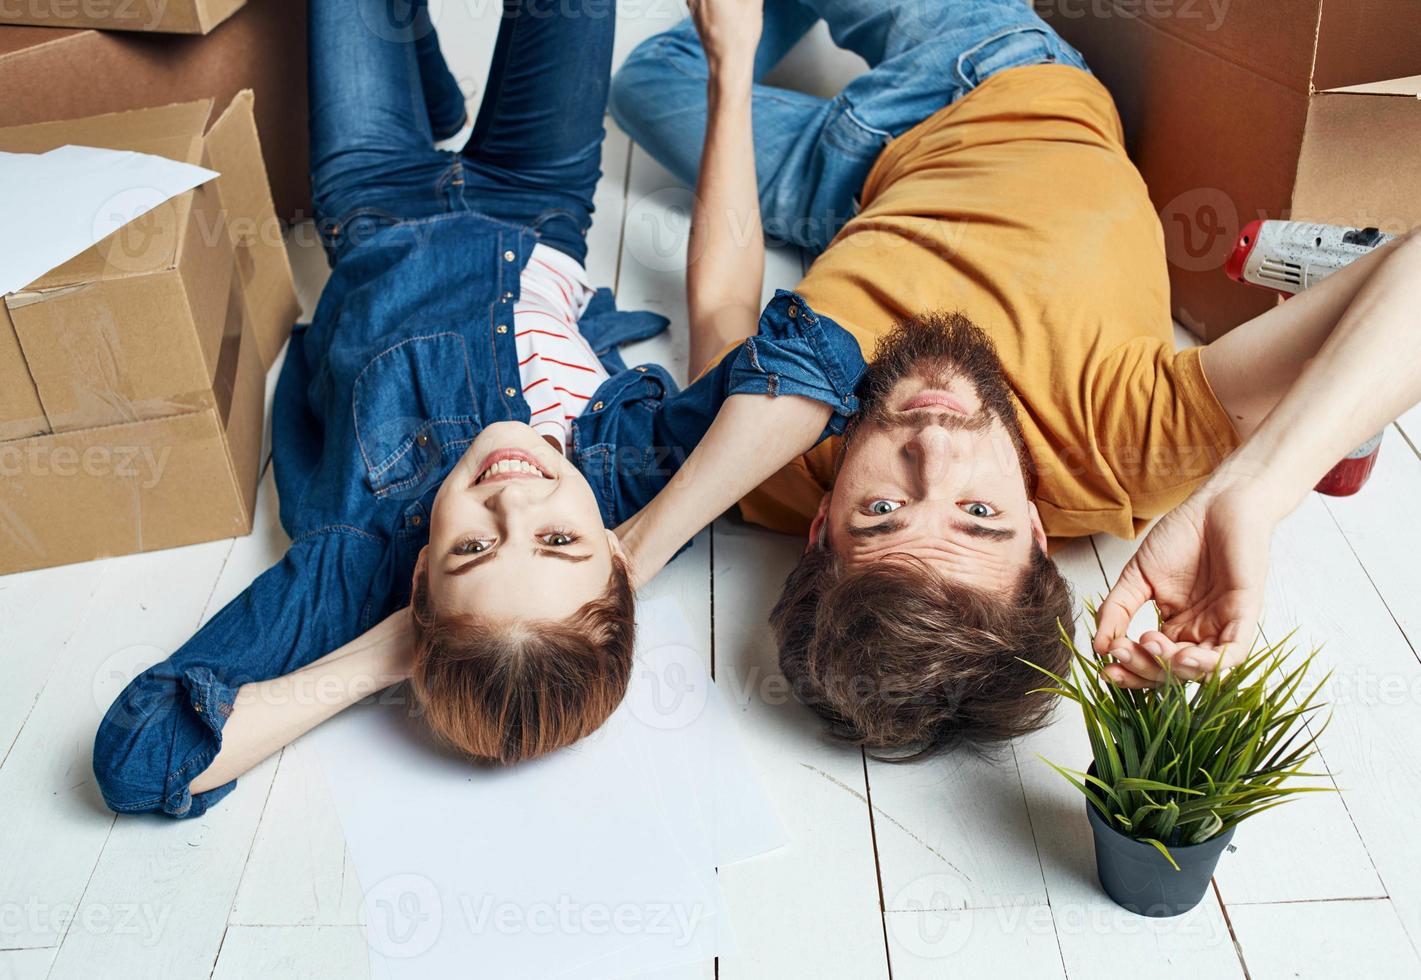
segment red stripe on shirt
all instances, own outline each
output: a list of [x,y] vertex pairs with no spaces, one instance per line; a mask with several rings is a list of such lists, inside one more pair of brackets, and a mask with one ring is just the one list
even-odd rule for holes
[[561,406],[561,402],[557,402],[538,410],[530,413],[530,417],[538,415]]
[[[596,369],[582,365],[560,361],[549,357],[545,357],[541,360],[568,368],[594,374],[598,373]],[[519,364],[525,363],[526,361]]]

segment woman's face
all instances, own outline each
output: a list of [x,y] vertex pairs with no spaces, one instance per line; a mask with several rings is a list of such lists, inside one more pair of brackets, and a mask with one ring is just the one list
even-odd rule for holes
[[429,542],[419,560],[427,567],[430,593],[436,609],[451,610],[498,622],[564,619],[605,591],[620,547],[614,533],[604,527],[592,488],[575,466],[524,423],[500,422],[484,428],[440,487],[431,513]]

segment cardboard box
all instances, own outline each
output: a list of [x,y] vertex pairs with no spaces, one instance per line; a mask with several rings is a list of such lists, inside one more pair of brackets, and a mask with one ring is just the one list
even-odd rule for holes
[[1413,0],[1036,0],[1037,11],[1080,51],[1117,100],[1131,152],[1160,211],[1166,237],[1176,318],[1202,337],[1212,339],[1272,306],[1273,295],[1229,281],[1222,270],[1241,225],[1257,218],[1290,218],[1376,226],[1396,232],[1421,222],[1415,147],[1421,144],[1421,116],[1404,79],[1421,73],[1421,4]]
[[0,0],[0,23],[34,26],[191,34],[205,34],[230,17],[246,0]]
[[28,27],[0,27],[0,127],[76,118],[204,98],[225,107],[240,89],[252,89],[256,96],[256,123],[262,139],[270,184],[278,213],[285,221],[311,217],[307,128],[305,3],[288,0],[253,0],[205,38]]
[[218,170],[221,176],[143,215],[0,302],[0,574],[237,535],[250,531],[259,466],[266,374],[298,313],[289,264],[266,188],[250,92],[243,92],[211,123],[211,100],[0,130],[0,151],[42,152],[68,143],[152,153]]

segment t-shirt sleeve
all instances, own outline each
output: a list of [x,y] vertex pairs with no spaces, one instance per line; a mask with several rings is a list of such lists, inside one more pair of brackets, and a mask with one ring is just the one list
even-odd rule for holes
[[1146,520],[1161,515],[1181,503],[1241,442],[1234,426],[1209,385],[1200,363],[1200,347],[1176,352],[1158,339],[1141,337],[1123,345],[1100,365],[1091,396],[1097,448],[1121,488],[1129,495],[1134,518]]

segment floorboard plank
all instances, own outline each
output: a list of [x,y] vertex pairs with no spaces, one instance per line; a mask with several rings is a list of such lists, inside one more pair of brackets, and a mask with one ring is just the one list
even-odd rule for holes
[[1414,557],[1421,552],[1421,523],[1413,517],[1421,501],[1421,460],[1395,429],[1389,430],[1370,481],[1357,495],[1347,498],[1326,498],[1322,500],[1414,651],[1421,647],[1421,566]]
[[1421,976],[1421,963],[1390,901],[1378,900],[1253,905],[1230,908],[1230,918],[1252,980],[1334,980],[1339,977],[1365,977],[1371,980],[1399,980]]
[[343,980],[364,980],[370,973],[363,926],[326,925],[322,926],[232,926],[228,928],[210,980],[327,980],[334,977]]
[[888,976],[861,753],[825,741],[817,718],[793,700],[778,670],[776,649],[767,624],[769,610],[800,546],[793,539],[752,529],[724,518],[714,527],[716,683],[730,699],[750,755],[789,833],[790,844],[768,855],[721,869],[720,877],[740,952],[720,958],[719,980],[758,980],[765,977],[852,977],[861,980]]
[[5,680],[0,686],[0,766],[2,766],[52,672],[60,665],[67,644],[99,586],[104,568],[103,562],[88,562],[0,577],[0,635],[5,638],[0,650],[0,674]]
[[[1322,696],[1331,705],[1332,721],[1318,743],[1348,811],[1413,943],[1421,942],[1421,849],[1417,849],[1410,826],[1421,791],[1421,762],[1415,748],[1421,740],[1421,665],[1322,500],[1314,494],[1280,525],[1273,546],[1264,621],[1273,629],[1297,627],[1296,642],[1302,650],[1322,646],[1318,665],[1334,672]],[[1304,853],[1314,860],[1319,848],[1316,841]]]
[[46,980],[51,966],[58,951],[55,946],[12,950],[0,950],[0,980]]
[[231,546],[230,540],[108,560],[101,583],[65,646],[58,664],[0,770],[0,894],[41,910],[39,918],[0,924],[0,948],[58,944],[68,926],[63,915],[78,903],[113,825],[113,815],[104,806],[92,773],[92,743],[99,719],[130,676],[178,647],[194,630]]

